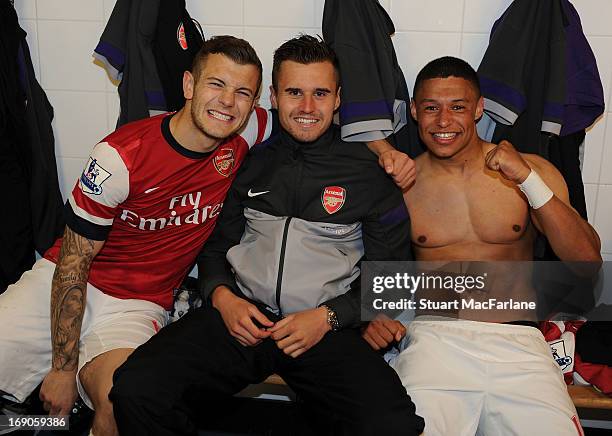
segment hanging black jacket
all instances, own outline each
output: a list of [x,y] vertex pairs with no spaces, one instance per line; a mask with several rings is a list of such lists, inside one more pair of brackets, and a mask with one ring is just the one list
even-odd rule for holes
[[399,65],[391,39],[395,30],[392,20],[377,0],[326,0],[323,16],[322,29],[324,39],[335,51],[339,61],[341,74],[341,92],[340,123],[342,127],[342,139],[349,141],[367,141],[386,138],[397,148],[414,157],[423,152],[424,148],[419,141],[416,126],[409,113],[410,97],[403,73]]
[[180,110],[184,105],[185,101],[183,93],[182,81],[184,71],[191,70],[193,60],[203,43],[203,38],[198,27],[191,18],[185,7],[185,0],[161,0],[160,3],[153,45],[153,52],[166,103],[166,110],[171,111]]
[[486,112],[499,123],[492,142],[507,138],[522,152],[536,153],[548,158],[546,140],[539,132],[564,136],[588,128],[604,111],[603,90],[594,55],[582,31],[579,16],[568,0],[515,0],[493,26],[489,46],[478,69]]
[[26,34],[19,26],[15,10],[8,0],[0,0],[0,182],[2,186],[2,203],[10,207],[10,213],[4,214],[0,221],[2,230],[0,234],[0,292],[9,284],[14,282],[34,263],[34,248],[42,255],[54,242],[63,229],[63,207],[58,181],[54,149],[54,140],[51,125],[53,110],[44,92],[36,80],[27,44],[25,40]]
[[28,46],[24,38],[21,45],[20,56],[21,73],[25,84],[25,98],[28,103],[26,107],[26,120],[31,154],[30,169],[30,196],[34,244],[37,252],[42,255],[55,241],[62,234],[65,223],[63,212],[63,201],[59,187],[52,122],[54,114],[53,109],[44,91],[36,79]]
[[[176,75],[182,76],[186,65],[190,66],[190,61],[201,44],[201,37],[193,28],[184,7],[184,0],[117,0],[106,27],[93,54],[96,59],[105,69],[113,81],[119,82],[120,114],[116,127],[176,108],[177,93],[182,94],[182,82],[177,84]],[[173,89],[168,92],[172,107],[168,105],[168,100],[163,84]],[[187,47],[184,54],[181,46],[183,36],[187,39],[183,42]],[[182,33],[180,23],[186,32]]]

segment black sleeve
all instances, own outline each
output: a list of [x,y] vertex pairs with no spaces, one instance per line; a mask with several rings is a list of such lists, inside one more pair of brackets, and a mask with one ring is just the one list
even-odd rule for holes
[[66,201],[64,209],[64,218],[67,227],[69,227],[72,231],[85,238],[96,241],[105,241],[112,227],[111,225],[101,225],[93,223],[78,216],[74,211],[69,201]]
[[[381,207],[377,208],[362,222],[363,230],[364,256],[361,261],[407,261],[413,259],[410,241],[410,223],[407,209],[400,191],[387,180],[381,180],[381,184],[390,188],[379,190],[387,193],[385,197],[377,195],[380,200]],[[340,328],[355,327],[361,323],[361,278],[359,277],[351,283],[349,291],[324,303],[336,312]]]
[[226,197],[223,208],[212,233],[197,258],[199,281],[199,288],[204,301],[208,301],[215,288],[221,285],[225,285],[233,291],[239,294],[234,275],[226,258],[228,250],[239,243],[245,229],[246,221],[243,211],[242,199],[238,192],[238,188],[241,178],[247,166],[247,161],[245,161],[230,189]]

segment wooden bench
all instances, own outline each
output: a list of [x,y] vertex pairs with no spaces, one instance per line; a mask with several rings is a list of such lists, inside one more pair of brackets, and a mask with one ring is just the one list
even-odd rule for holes
[[612,398],[600,392],[589,386],[577,386],[571,385],[567,388],[574,405],[578,408],[593,409],[612,410]]

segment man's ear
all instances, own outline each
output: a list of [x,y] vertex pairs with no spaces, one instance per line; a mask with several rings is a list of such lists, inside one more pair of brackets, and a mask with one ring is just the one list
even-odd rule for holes
[[277,98],[276,93],[273,86],[271,84],[269,88],[270,92],[270,95],[271,105],[273,109],[278,109]]
[[477,104],[475,116],[475,120],[479,120],[482,116],[484,111],[484,98],[481,96],[478,101]]
[[417,120],[417,116],[416,105],[414,99],[411,99],[410,106],[410,111],[412,116],[415,121],[419,121]]
[[185,71],[183,77],[183,88],[184,98],[187,100],[191,100],[193,97],[194,92],[195,82],[193,75],[189,71]]
[[334,111],[336,111],[339,107],[341,103],[341,99],[340,95],[341,91],[341,87],[339,86],[336,93],[336,99],[334,105]]

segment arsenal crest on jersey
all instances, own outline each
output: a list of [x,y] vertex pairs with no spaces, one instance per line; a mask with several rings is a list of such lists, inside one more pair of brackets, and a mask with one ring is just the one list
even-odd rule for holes
[[344,205],[346,197],[346,191],[343,187],[337,186],[328,186],[323,189],[322,195],[321,199],[323,207],[327,213],[332,214],[337,212]]
[[222,176],[227,177],[231,175],[233,170],[235,161],[233,149],[229,148],[222,148],[214,158],[213,161],[215,168]]
[[180,46],[183,50],[187,50],[188,49],[187,38],[186,40],[185,29],[183,23],[181,22],[177,30],[177,40]]

